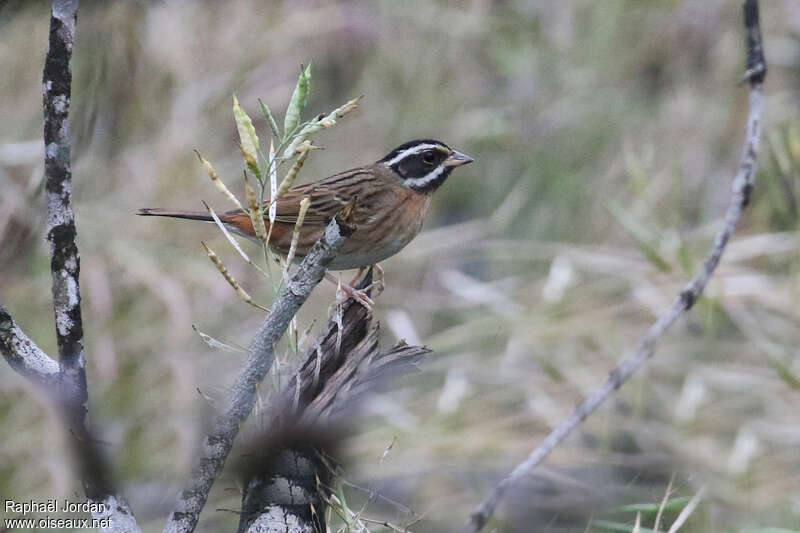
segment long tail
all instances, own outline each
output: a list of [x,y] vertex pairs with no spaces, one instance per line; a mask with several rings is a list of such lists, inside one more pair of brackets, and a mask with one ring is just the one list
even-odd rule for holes
[[209,221],[213,220],[211,216],[207,213],[196,211],[173,210],[158,208],[141,208],[137,214],[141,216],[158,216],[192,220]]

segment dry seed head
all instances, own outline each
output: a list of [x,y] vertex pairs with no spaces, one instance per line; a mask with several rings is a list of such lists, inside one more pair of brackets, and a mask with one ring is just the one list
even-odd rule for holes
[[311,74],[311,62],[306,67],[301,66],[301,72],[287,108],[284,121],[284,135],[290,135],[300,122],[301,115],[307,103],[310,90]]
[[275,196],[275,200],[278,198],[292,186],[305,162],[310,152],[320,148],[311,144],[310,140],[306,140],[296,147],[295,153],[299,154],[299,155],[283,180]]
[[245,302],[266,311],[267,309],[254,302],[252,298],[238,283],[233,277],[219,258],[214,251],[209,248],[204,242],[201,242],[206,251],[209,258],[224,278],[234,290],[241,299]]
[[299,242],[300,231],[304,222],[304,219],[311,203],[311,196],[304,196],[300,203],[297,221],[294,228],[289,251],[286,260],[286,265],[284,271],[284,277],[288,279],[288,270],[295,255],[298,242]]
[[233,96],[233,111],[236,124],[240,139],[240,146],[248,165],[253,164],[257,166],[257,157],[259,146],[259,140],[251,119],[240,105],[235,93]]
[[239,145],[243,157],[245,160],[247,166],[255,175],[259,176],[260,172],[256,158],[252,154],[248,152],[244,149],[243,145]]
[[310,123],[303,127],[286,149],[283,154],[284,159],[288,159],[294,155],[298,146],[311,135],[323,129],[329,128],[335,125],[338,119],[357,109],[359,100],[364,97],[362,95],[347,102],[321,118]]
[[267,232],[262,212],[255,191],[246,178],[246,172],[245,175],[245,193],[249,208],[247,211],[252,223],[257,237],[261,240],[266,242]]
[[271,130],[272,134],[274,138],[281,139],[281,135],[274,117],[271,112],[268,105],[267,105],[260,99],[258,99],[259,104]]
[[239,201],[230,191],[219,177],[210,162],[203,158],[199,151],[194,150],[215,187],[219,191],[224,195],[238,208],[244,210],[244,209]]

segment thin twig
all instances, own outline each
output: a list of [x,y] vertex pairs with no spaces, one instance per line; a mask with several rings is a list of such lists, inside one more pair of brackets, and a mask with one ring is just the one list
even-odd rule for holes
[[468,532],[480,531],[492,515],[497,505],[510,486],[528,475],[579,425],[609,397],[649,358],[653,355],[656,343],[677,320],[690,309],[701,295],[714,272],[744,210],[749,202],[755,178],[757,156],[759,149],[763,100],[763,82],[767,71],[760,31],[757,0],[746,0],[744,4],[744,19],[747,36],[747,68],[745,76],[750,85],[749,100],[750,105],[742,154],[738,171],[733,181],[731,201],[726,213],[723,227],[716,237],[702,269],[695,275],[671,305],[644,334],[631,354],[620,362],[601,387],[592,393],[577,406],[570,416],[554,429],[526,459],[515,467],[511,473],[497,484],[491,493],[472,514],[464,530]]
[[658,531],[660,527],[661,519],[665,508],[671,496],[672,492],[673,482],[674,484],[675,472],[671,475],[661,503],[657,512],[656,517],[653,524],[653,530]]
[[[686,505],[673,523],[667,533],[675,533],[682,527],[699,505],[706,492],[706,486],[702,486]],[[657,531],[656,527],[653,528]]]
[[284,334],[292,318],[322,278],[326,268],[334,258],[339,248],[354,230],[346,221],[337,216],[329,224],[322,239],[315,244],[292,278],[281,291],[249,347],[249,355],[233,386],[227,406],[215,419],[210,433],[205,437],[198,461],[164,529],[165,533],[189,532],[194,530],[212,485],[220,473],[240,428],[251,412],[255,404],[258,386],[268,373],[274,358],[274,346]]

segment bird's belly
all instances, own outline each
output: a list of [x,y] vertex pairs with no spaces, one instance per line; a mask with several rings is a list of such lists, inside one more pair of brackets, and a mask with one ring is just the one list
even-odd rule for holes
[[382,261],[396,254],[412,241],[422,228],[423,219],[419,212],[412,211],[405,216],[393,216],[389,215],[383,220],[376,221],[373,226],[369,226],[357,229],[351,237],[344,243],[340,252],[328,268],[332,270],[344,270],[365,267]]
[[330,270],[344,270],[360,268],[378,263],[394,255],[404,248],[413,238],[416,233],[405,238],[401,238],[384,243],[380,246],[358,249],[347,250],[346,248],[336,256],[328,268]]
[[[392,205],[385,205],[374,214],[355,221],[356,230],[343,244],[338,254],[327,268],[330,270],[345,270],[366,267],[382,261],[396,254],[412,241],[421,230],[424,218],[430,204],[430,197],[404,191]],[[299,250],[294,261],[298,261],[308,252]],[[289,249],[287,241],[285,248]],[[310,242],[307,248],[312,247]]]

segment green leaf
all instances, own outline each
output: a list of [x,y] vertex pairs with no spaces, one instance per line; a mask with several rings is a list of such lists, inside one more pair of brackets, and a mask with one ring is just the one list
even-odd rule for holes
[[[603,520],[594,520],[590,523],[594,527],[593,531],[596,529],[613,532],[630,533],[633,531],[634,526],[623,523]],[[656,533],[651,529],[639,527],[639,533]]]
[[258,99],[263,114],[265,118],[276,141],[280,141],[282,138],[279,129],[275,120],[268,106],[260,99]]
[[307,103],[311,79],[311,65],[310,61],[307,67],[301,68],[301,72],[289,104],[286,111],[284,123],[284,132],[285,138],[292,134],[298,125],[300,121],[301,114]]
[[303,124],[299,132],[293,135],[291,141],[288,145],[283,154],[283,159],[289,159],[294,156],[297,148],[301,144],[313,134],[321,130],[335,126],[338,119],[358,108],[358,103],[363,95],[347,102],[327,115],[322,115]]
[[791,365],[779,360],[775,358],[768,359],[768,363],[776,372],[781,380],[791,387],[796,390],[800,389],[800,379],[794,375]]
[[233,96],[233,111],[236,124],[240,139],[240,144],[241,150],[249,168],[257,175],[259,175],[257,160],[259,147],[259,140],[251,119],[240,105],[235,94]]
[[748,529],[744,529],[739,533],[800,533],[797,529],[788,529],[776,527],[764,527],[766,528]]
[[633,239],[638,248],[655,267],[664,272],[670,272],[672,268],[668,261],[663,258],[654,244],[657,238],[653,235],[640,223],[627,214],[623,208],[613,201],[609,201],[605,206],[614,218]]
[[[661,503],[635,503],[618,507],[612,510],[615,512],[638,512],[646,514],[656,514],[661,507]],[[689,497],[678,497],[669,500],[663,507],[664,511],[671,512],[676,512],[680,511],[686,506],[690,499]]]

